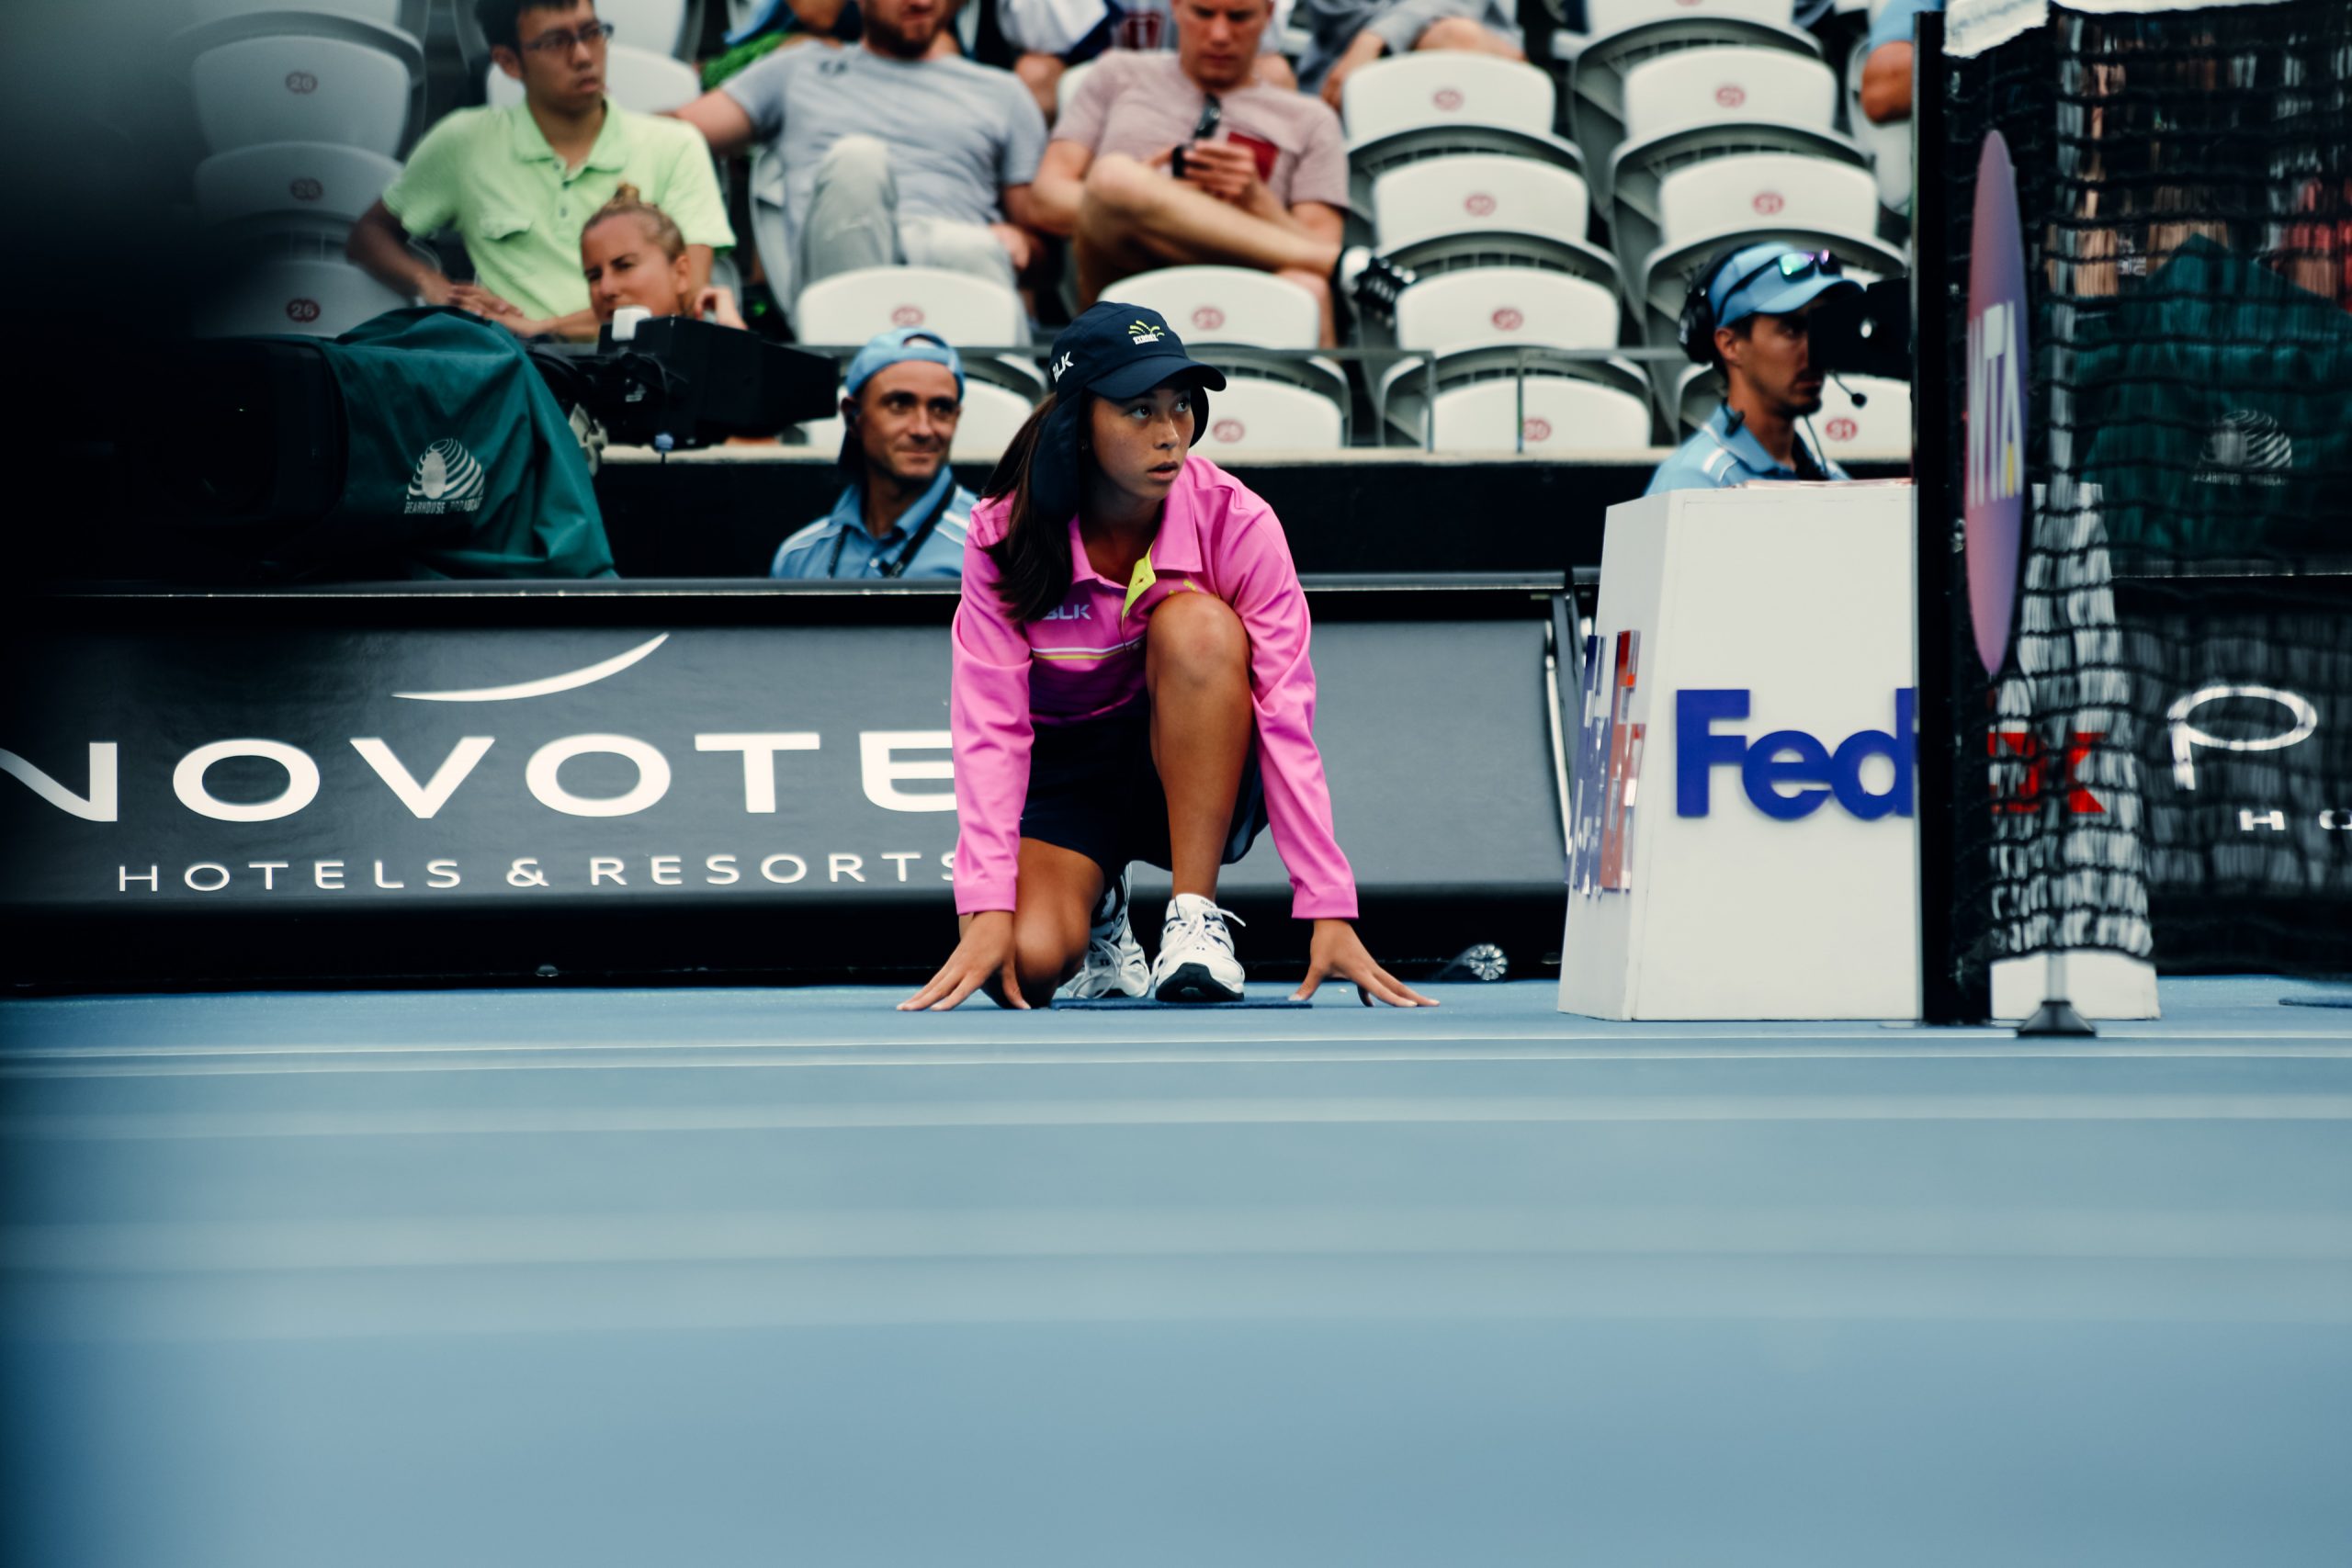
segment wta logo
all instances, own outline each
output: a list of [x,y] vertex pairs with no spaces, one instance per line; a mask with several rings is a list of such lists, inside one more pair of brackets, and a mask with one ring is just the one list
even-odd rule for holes
[[452,438],[433,443],[418,458],[406,492],[405,513],[474,513],[481,503],[486,488],[486,474],[466,447]]

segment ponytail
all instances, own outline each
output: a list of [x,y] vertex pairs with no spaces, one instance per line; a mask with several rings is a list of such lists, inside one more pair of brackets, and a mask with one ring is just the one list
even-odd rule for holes
[[1069,488],[1068,484],[1040,483],[1039,467],[1062,468],[1077,460],[1076,414],[1085,405],[1083,395],[1065,411],[1055,395],[1047,394],[1012,437],[983,489],[983,499],[1010,496],[1003,538],[986,547],[1001,570],[1000,596],[1008,612],[1021,622],[1039,619],[1064,601],[1073,579],[1069,524],[1076,498],[1062,505],[1057,491]]

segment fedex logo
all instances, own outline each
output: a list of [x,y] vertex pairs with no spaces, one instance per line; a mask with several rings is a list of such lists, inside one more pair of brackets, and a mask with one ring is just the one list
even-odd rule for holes
[[[1915,814],[1916,694],[1908,687],[1894,693],[1894,732],[1865,729],[1845,739],[1834,748],[1799,729],[1774,730],[1754,739],[1715,728],[1747,719],[1752,694],[1747,689],[1684,689],[1676,696],[1677,814],[1683,818],[1709,815],[1711,780],[1715,768],[1736,767],[1747,798],[1767,816],[1784,821],[1805,818],[1832,797],[1857,819],[1875,820],[1890,814],[1908,818]],[[1892,763],[1893,785],[1883,794],[1864,789],[1862,765],[1871,757],[1884,757]]]

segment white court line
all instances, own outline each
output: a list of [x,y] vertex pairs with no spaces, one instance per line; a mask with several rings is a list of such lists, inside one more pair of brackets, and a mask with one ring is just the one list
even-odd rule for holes
[[1183,1048],[1095,1050],[1066,1054],[948,1048],[915,1053],[818,1046],[571,1046],[329,1049],[313,1055],[278,1051],[90,1058],[72,1052],[41,1062],[0,1066],[0,1080],[60,1080],[356,1075],[401,1073],[750,1071],[927,1067],[1114,1067],[1149,1066],[1315,1066],[1804,1061],[2183,1060],[2240,1063],[2352,1060],[2352,1049],[2285,1047],[2272,1050],[2174,1047],[1969,1051],[1786,1049],[1724,1052],[1661,1047],[1630,1052],[1577,1049],[1412,1051],[1353,1050],[1204,1053]]
[[2005,1095],[1903,1097],[1882,1095],[1419,1098],[1179,1099],[973,1102],[946,1101],[813,1107],[793,1106],[257,1113],[243,1112],[11,1117],[0,1121],[0,1140],[85,1142],[799,1131],[863,1131],[979,1128],[1765,1122],[2352,1122],[2352,1095]]
[[1976,1208],[1651,1208],[1578,1210],[1435,1205],[1396,1208],[1169,1209],[1030,1209],[687,1212],[658,1214],[414,1216],[326,1221],[23,1225],[0,1228],[0,1268],[23,1273],[119,1274],[829,1260],[1489,1255],[2262,1260],[2337,1264],[2352,1261],[2352,1217],[2269,1211],[1990,1210]]
[[[1266,1060],[1249,1048],[1279,1045],[1297,1055],[1283,1059],[1384,1059],[1444,1061],[1477,1058],[1470,1052],[1431,1046],[1487,1046],[1500,1054],[1492,1059],[1703,1060],[1851,1059],[1873,1060],[2067,1059],[2191,1057],[2352,1059],[2352,1039],[2328,1044],[2340,1037],[2249,1032],[2200,1034],[2175,1044],[2151,1040],[2112,1043],[2028,1044],[2007,1031],[1938,1032],[1936,1044],[1844,1044],[1815,1039],[1800,1043],[1686,1043],[1692,1036],[1671,1036],[1630,1051],[1602,1043],[1653,1040],[1638,1031],[1576,1035],[1499,1033],[1420,1034],[1393,1044],[1363,1036],[1334,1036],[1328,1047],[1302,1035],[1179,1036],[1112,1045],[1023,1040],[994,1047],[982,1041],[835,1036],[798,1039],[404,1042],[71,1045],[0,1048],[0,1069],[17,1063],[229,1057],[505,1055],[575,1052],[836,1052],[907,1062],[938,1059],[943,1052],[966,1052],[971,1061],[1119,1061],[1138,1051],[1186,1050],[1184,1060]],[[2258,1042],[2266,1048],[2252,1051],[2225,1042]],[[1955,1040],[1983,1040],[1982,1046],[1947,1043]]]

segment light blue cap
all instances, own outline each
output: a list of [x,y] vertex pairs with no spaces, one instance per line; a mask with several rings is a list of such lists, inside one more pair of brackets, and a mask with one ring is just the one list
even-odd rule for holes
[[[1718,268],[1709,288],[1715,324],[1728,327],[1754,314],[1780,315],[1797,311],[1820,296],[1838,289],[1860,289],[1860,283],[1838,275],[1836,259],[1826,252],[1806,252],[1782,242],[1768,242],[1742,249]],[[1790,271],[1792,257],[1809,264]]]
[[843,394],[854,398],[871,377],[888,366],[910,361],[932,362],[947,367],[955,377],[959,399],[964,395],[965,378],[958,352],[937,333],[922,327],[890,328],[870,339],[851,361],[843,380]]

